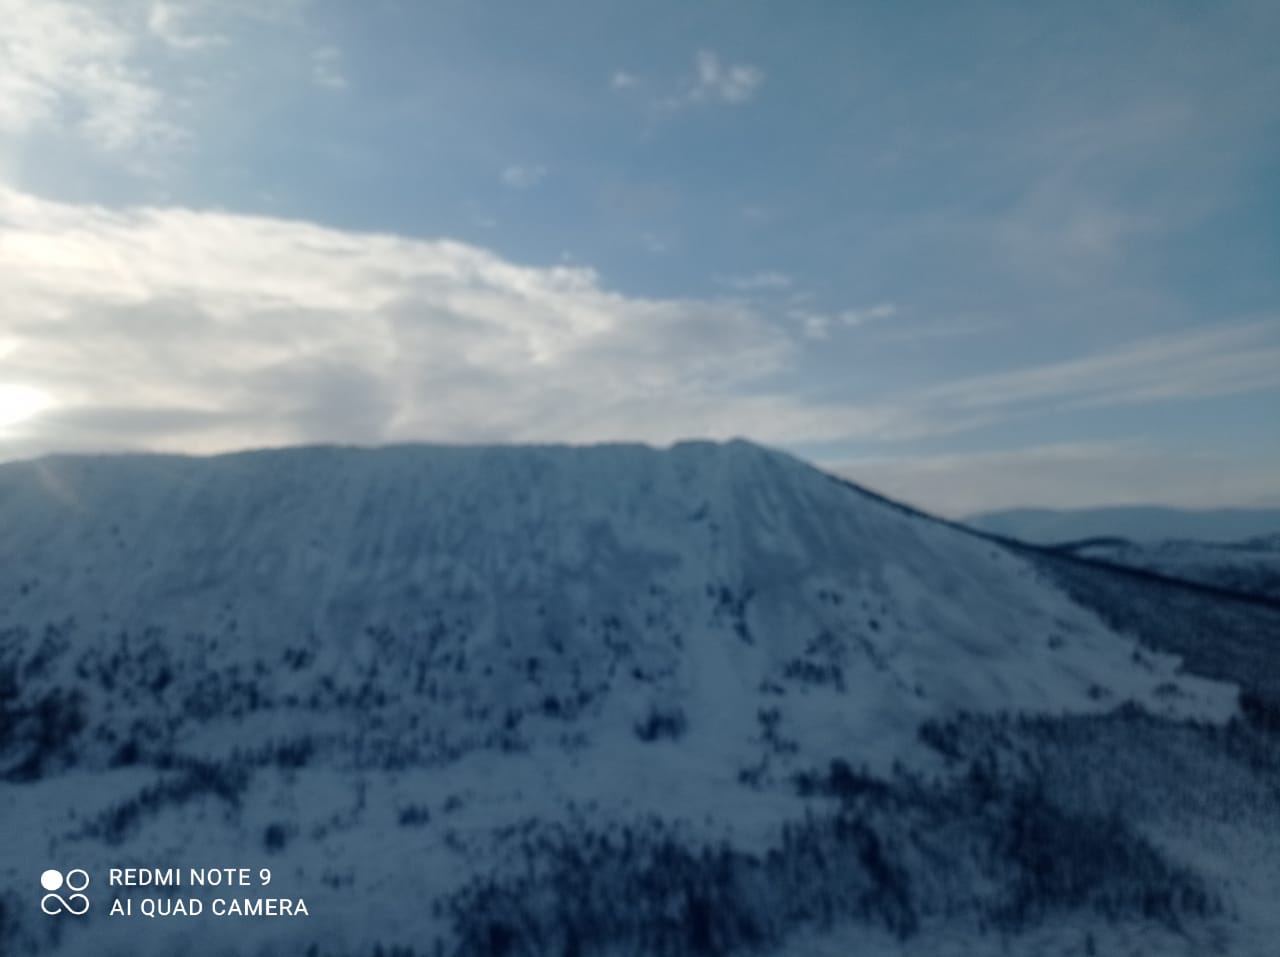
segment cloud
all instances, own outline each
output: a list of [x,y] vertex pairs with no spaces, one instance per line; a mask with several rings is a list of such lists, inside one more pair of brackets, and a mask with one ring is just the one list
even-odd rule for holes
[[746,64],[727,64],[722,62],[717,53],[703,49],[695,55],[693,76],[681,93],[659,101],[658,106],[672,111],[707,105],[742,105],[753,99],[765,81],[765,74],[760,68]]
[[638,86],[640,82],[639,77],[633,74],[623,70],[617,70],[610,76],[610,87],[615,90],[625,90],[632,89]]
[[536,186],[544,179],[548,172],[546,166],[536,165],[509,165],[501,171],[500,178],[504,185],[514,189],[530,189]]
[[689,95],[696,101],[716,100],[733,104],[746,102],[754,96],[764,81],[764,74],[759,68],[743,64],[722,64],[716,53],[706,50],[700,50],[695,59],[697,79]]
[[68,117],[75,117],[73,128],[97,149],[114,153],[173,140],[178,133],[162,116],[162,95],[135,61],[137,43],[132,33],[93,7],[57,0],[0,0],[0,23],[4,24],[3,62],[0,71],[0,136],[17,136],[64,124]]
[[775,291],[790,288],[793,284],[791,277],[782,272],[771,270],[767,270],[745,275],[725,277],[719,280],[720,284],[741,292]]
[[896,498],[949,517],[960,517],[985,510],[1029,506],[1071,508],[1123,504],[1157,504],[1193,508],[1236,506],[1268,507],[1280,505],[1280,466],[1273,456],[1168,449],[1137,441],[1044,444],[1016,449],[889,459],[882,458],[828,466],[830,470]]
[[641,242],[645,250],[652,255],[666,255],[672,251],[672,243],[671,239],[653,232],[645,232],[641,237]]
[[333,47],[322,47],[313,51],[311,59],[312,67],[312,80],[316,85],[333,90],[345,90],[348,86],[348,81],[342,69],[342,59],[340,51]]
[[[55,149],[96,172],[98,162],[149,178],[163,178],[176,154],[191,146],[202,127],[207,127],[233,86],[262,82],[254,44],[270,32],[276,59],[308,65],[308,29],[301,13],[312,0],[273,0],[265,5],[251,0],[0,0],[0,160]],[[332,55],[322,49],[314,66],[316,81],[333,86],[343,83]],[[18,164],[10,159],[0,176],[13,183]]]
[[[1053,413],[1225,396],[1280,389],[1280,319],[1228,323],[1148,337],[1082,357],[958,379],[882,395],[859,408],[869,422],[878,423],[901,440],[960,433],[1032,415],[1047,420]],[[833,315],[794,313],[807,337],[825,339],[835,324],[852,325],[897,314],[891,303]],[[860,437],[885,438],[884,431],[874,430]]]
[[312,441],[478,440],[600,440],[622,436],[666,442],[692,431],[727,438],[760,416],[774,441],[811,414],[791,399],[745,393],[792,361],[792,344],[787,337],[741,303],[629,297],[607,289],[593,271],[580,266],[525,267],[467,244],[338,231],[309,223],[176,208],[107,209],[56,203],[0,188],[0,274],[6,275],[5,381],[47,395],[51,405],[0,440],[0,455],[55,449],[144,448],[201,451]]
[[[1280,320],[1257,320],[1149,337],[1079,358],[958,379],[881,395],[860,408],[870,420],[884,427],[858,437],[886,438],[886,430],[901,441],[956,434],[1031,416],[1048,423],[1052,415],[1082,409],[1103,409],[1171,401],[1200,399],[1280,389]],[[801,316],[805,335],[824,339],[831,325],[824,316]]]
[[147,29],[154,36],[168,45],[181,50],[198,50],[227,44],[228,38],[216,33],[201,33],[191,28],[191,23],[197,12],[190,3],[157,1],[152,3],[147,14]]
[[966,379],[929,388],[920,395],[923,404],[965,411],[1042,411],[1044,407],[1079,408],[1228,395],[1280,387],[1280,319],[1220,324],[1210,329],[1198,329],[1139,340],[1096,355]]
[[[955,433],[1012,418],[1074,407],[1216,395],[1280,386],[1280,321],[1242,323],[1142,340],[1101,354],[843,401],[778,384],[803,371],[800,333],[740,300],[631,297],[609,288],[583,265],[523,266],[472,244],[337,230],[307,222],[170,207],[116,209],[56,203],[0,187],[0,269],[6,294],[0,336],[5,385],[48,400],[0,435],[0,458],[55,449],[134,448],[204,451],[314,441],[594,441],[620,438],[664,442],[691,435],[747,437],[783,445],[861,440],[894,443]],[[835,313],[841,324],[859,324],[896,315],[893,303]]]
[[837,327],[850,328],[858,326],[874,321],[890,318],[898,314],[898,307],[890,303],[880,303],[864,309],[851,309],[836,313],[822,313],[796,309],[790,311],[789,316],[795,321],[799,322],[806,337],[811,339],[824,340],[828,338],[832,329]]
[[49,397],[43,392],[28,386],[11,385],[0,382],[0,436],[8,428],[40,414],[50,405]]
[[876,343],[892,343],[925,344],[940,340],[960,338],[988,333],[1001,327],[1002,323],[989,317],[946,316],[942,318],[930,319],[900,323],[878,329],[871,338]]

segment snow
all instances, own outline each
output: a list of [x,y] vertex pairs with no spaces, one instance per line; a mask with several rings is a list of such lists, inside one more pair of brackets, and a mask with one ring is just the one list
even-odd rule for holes
[[[1017,554],[954,528],[893,509],[787,456],[741,442],[673,446],[301,448],[202,458],[167,456],[54,457],[0,468],[0,651],[27,656],[47,634],[55,651],[30,687],[79,689],[93,734],[80,737],[68,765],[27,784],[0,784],[0,813],[9,846],[0,875],[25,901],[27,872],[69,859],[103,874],[106,866],[271,866],[281,868],[280,893],[308,898],[307,939],[358,949],[375,939],[427,941],[447,929],[423,905],[505,858],[495,832],[523,821],[627,821],[654,814],[677,822],[695,840],[762,849],[809,805],[785,785],[792,774],[839,758],[886,775],[895,763],[936,771],[936,757],[916,737],[921,720],[966,711],[1097,713],[1134,700],[1155,714],[1221,723],[1235,713],[1236,688],[1182,673],[1177,658],[1144,650],[1066,596]],[[160,808],[114,846],[85,833],[84,826],[174,770],[110,766],[118,744],[141,733],[145,752],[234,766],[251,750],[306,736],[320,757],[303,767],[258,769],[234,806],[209,796]],[[143,927],[107,920],[100,906],[82,929],[38,944],[47,954],[195,952],[225,938],[241,953],[296,943],[298,930],[278,922]],[[683,714],[687,728],[673,740],[642,741],[635,726],[652,712]],[[261,831],[273,821],[288,824],[288,846],[266,853]],[[406,807],[427,807],[431,821],[408,828],[398,818]],[[764,787],[743,788],[739,773],[761,765]],[[778,712],[772,739],[761,725],[766,710]]]
[[1126,566],[1144,569],[1171,577],[1280,600],[1280,535],[1258,537],[1235,543],[1219,544],[1182,540],[1167,540],[1149,543],[1105,542],[1086,544],[1072,550],[1074,554]]

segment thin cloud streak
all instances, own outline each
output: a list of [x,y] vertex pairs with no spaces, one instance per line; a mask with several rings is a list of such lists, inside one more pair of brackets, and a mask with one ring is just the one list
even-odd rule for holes
[[923,402],[976,411],[1006,408],[1038,403],[1063,407],[1086,407],[1161,400],[1220,396],[1280,387],[1280,320],[1261,320],[1144,339],[1103,354],[968,379],[927,389],[922,396]]

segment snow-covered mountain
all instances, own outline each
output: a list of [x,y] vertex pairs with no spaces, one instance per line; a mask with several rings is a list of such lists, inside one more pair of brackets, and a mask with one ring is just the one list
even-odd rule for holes
[[1037,544],[1057,544],[1106,537],[1122,538],[1132,542],[1147,544],[1170,540],[1229,543],[1280,533],[1280,509],[1186,509],[1135,505],[1076,509],[1019,508],[976,514],[963,519],[964,523],[980,530]]
[[1114,539],[1094,539],[1063,547],[1070,553],[1120,565],[1148,570],[1163,575],[1280,601],[1280,533],[1233,543],[1217,543],[1180,540],[1140,543]]
[[[1269,684],[1239,695],[1277,621],[1265,610],[1212,606],[1222,646],[1248,650],[1201,667],[1182,633],[1163,644],[1155,613],[1099,580],[903,509],[775,452],[738,442],[602,447],[295,449],[213,457],[59,457],[0,466],[0,870],[0,948],[7,954],[548,954],[814,952],[856,938],[864,949],[982,953],[1013,933],[1045,953],[1153,942],[1151,953],[1195,953],[1215,942],[1244,954],[1274,930],[1262,901],[1280,869],[1280,776]],[[271,867],[270,896],[306,899],[306,917],[216,918],[207,888],[180,890],[206,905],[201,917],[109,916],[112,897],[156,893],[104,887],[110,868]],[[94,907],[86,917],[40,915],[40,870],[74,865],[94,876]],[[1213,773],[1209,792],[1181,778]]]

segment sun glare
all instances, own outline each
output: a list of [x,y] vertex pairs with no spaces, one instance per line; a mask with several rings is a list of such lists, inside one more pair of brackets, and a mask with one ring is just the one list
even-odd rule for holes
[[33,418],[52,404],[48,395],[41,390],[21,385],[0,384],[0,430],[5,430]]

